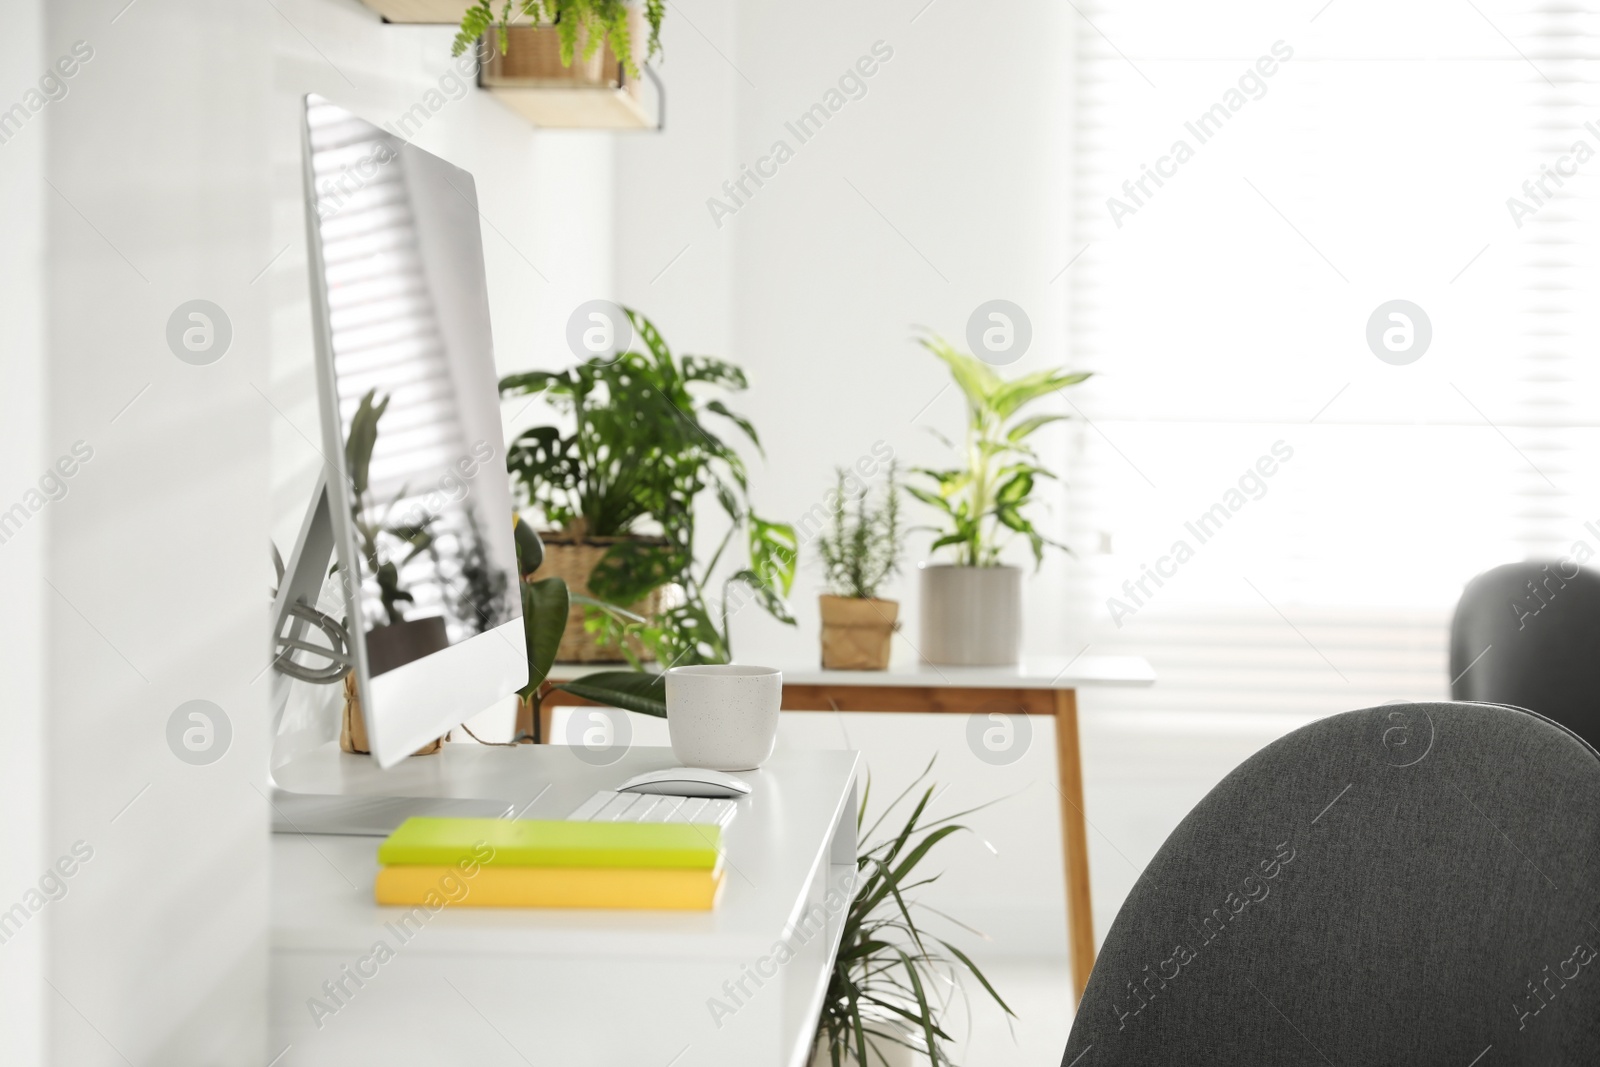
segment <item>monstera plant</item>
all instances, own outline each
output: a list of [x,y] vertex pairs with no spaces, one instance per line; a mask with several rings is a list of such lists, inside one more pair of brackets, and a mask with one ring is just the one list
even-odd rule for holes
[[[502,398],[541,395],[570,426],[538,425],[512,441],[507,460],[524,505],[542,513],[564,536],[607,546],[585,581],[592,597],[587,624],[638,664],[640,648],[663,664],[726,662],[732,657],[728,621],[743,603],[753,602],[786,624],[795,624],[785,602],[794,577],[798,546],[792,526],[763,519],[753,509],[747,468],[740,454],[723,435],[731,430],[760,451],[759,437],[751,422],[729,409],[724,399],[748,387],[740,368],[711,356],[675,356],[650,320],[634,310],[625,311],[644,351],[629,350],[609,359],[593,359],[563,371],[537,371],[508,376],[500,382]],[[715,549],[702,561],[694,555],[701,508],[707,499],[715,499],[727,527]],[[648,613],[612,611],[604,605],[639,605],[654,591],[670,585],[674,596]],[[728,560],[737,543],[746,553],[743,563]]]

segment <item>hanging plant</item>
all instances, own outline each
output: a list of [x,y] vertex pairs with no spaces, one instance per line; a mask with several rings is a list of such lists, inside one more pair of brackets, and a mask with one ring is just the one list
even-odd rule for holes
[[[453,47],[453,54],[461,55],[492,29],[501,53],[507,51],[509,27],[514,20],[554,26],[559,38],[562,64],[570,67],[578,55],[590,60],[604,44],[618,57],[629,75],[638,77],[640,72],[633,56],[629,16],[634,4],[619,0],[503,0],[497,17],[492,0],[478,0],[464,13]],[[650,28],[644,59],[646,63],[661,52],[659,33],[665,10],[665,0],[638,0],[644,20]]]

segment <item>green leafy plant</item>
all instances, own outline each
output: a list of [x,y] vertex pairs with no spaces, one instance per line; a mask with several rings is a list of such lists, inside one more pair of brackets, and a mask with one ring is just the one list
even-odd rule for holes
[[[518,694],[533,706],[532,722],[536,731],[541,720],[539,709],[545,694],[545,684],[556,657],[573,596],[561,577],[529,580],[544,560],[544,547],[536,531],[518,518],[514,518],[514,537],[517,548],[526,648],[529,664],[529,682]],[[583,698],[622,709],[664,718],[666,714],[664,677],[658,673],[633,670],[599,672],[553,686]]]
[[[492,29],[502,54],[507,48],[508,28],[514,19],[523,18],[535,24],[552,24],[559,35],[562,63],[570,67],[578,50],[580,32],[585,35],[581,55],[587,61],[607,42],[631,76],[638,77],[640,73],[633,59],[629,12],[632,5],[624,0],[503,0],[497,17],[492,0],[478,0],[465,12],[453,45],[453,55],[460,55]],[[650,29],[645,58],[647,62],[661,52],[659,35],[666,8],[665,0],[642,0],[643,15]]]
[[[667,604],[653,619],[634,618],[614,610],[602,610],[592,613],[586,624],[609,642],[618,644],[633,667],[641,667],[641,658],[626,639],[635,638],[663,668],[684,664],[732,662],[731,618],[751,600],[785,625],[797,625],[784,599],[791,590],[799,548],[791,525],[773,523],[745,514],[730,526],[714,553],[704,564],[693,564],[680,575],[676,602]],[[723,555],[742,527],[750,563],[720,579],[720,597],[713,606],[709,596],[718,589],[717,569]]]
[[[394,625],[405,620],[399,604],[414,602],[414,597],[401,583],[401,571],[416,556],[431,549],[435,543],[432,527],[438,516],[426,515],[413,522],[392,522],[394,510],[408,493],[404,485],[387,505],[379,506],[370,497],[370,464],[378,433],[378,425],[389,404],[388,396],[378,401],[375,388],[364,395],[352,419],[345,446],[345,457],[352,490],[352,519],[362,557],[378,584],[381,602],[387,622]],[[405,553],[396,560],[395,550]]]
[[[724,398],[748,387],[740,368],[712,357],[690,355],[677,359],[650,320],[632,309],[625,311],[644,349],[554,372],[538,371],[508,376],[499,383],[503,399],[539,394],[572,423],[571,430],[539,425],[520,434],[510,445],[507,461],[522,501],[577,537],[633,537],[610,546],[587,583],[601,603],[590,604],[588,625],[609,642],[616,642],[637,667],[637,657],[625,637],[636,637],[661,664],[725,662],[732,656],[727,630],[734,590],[741,589],[782,622],[794,625],[784,600],[792,586],[799,547],[792,526],[761,519],[751,507],[748,474],[741,454],[720,435],[720,424],[731,427],[761,451],[754,425],[728,408]],[[706,493],[713,495],[729,523],[725,535],[704,565],[696,561],[697,501]],[[645,620],[605,606],[636,603],[655,589],[672,584],[676,597],[655,619]],[[748,562],[724,577],[719,568],[734,541],[743,540]],[[714,608],[709,598],[720,589],[721,599]]]
[[858,811],[857,830],[863,845],[857,859],[857,887],[844,922],[839,950],[822,1008],[817,1042],[828,1051],[832,1067],[843,1067],[851,1055],[860,1067],[883,1062],[882,1046],[899,1045],[914,1048],[926,1055],[932,1067],[952,1064],[946,1046],[951,1039],[939,1020],[947,1004],[938,992],[941,982],[956,990],[964,974],[973,977],[1009,1018],[1015,1015],[979,968],[960,948],[925,931],[915,915],[919,909],[948,918],[918,903],[914,891],[938,880],[939,874],[927,875],[919,868],[939,842],[967,828],[953,821],[980,809],[976,807],[944,818],[925,818],[937,786],[930,782],[924,787],[907,820],[891,837],[868,845],[889,815],[927,780],[933,765],[932,759],[924,771],[863,831],[871,788],[869,777]]
[[857,479],[857,491],[852,495],[847,488],[853,476],[843,468],[836,468],[836,490],[831,506],[831,526],[816,541],[817,551],[822,563],[829,592],[836,596],[867,599],[875,599],[882,585],[899,572],[903,553],[905,532],[901,525],[897,466],[891,461],[881,503],[871,504],[867,485]]
[[1042,563],[1045,545],[1071,550],[1041,534],[1025,513],[1038,479],[1055,477],[1041,464],[1028,439],[1043,426],[1068,418],[1064,414],[1020,415],[1034,401],[1088,379],[1091,374],[1050,368],[1007,381],[985,362],[958,350],[936,335],[918,339],[923,346],[945,363],[967,402],[967,429],[961,446],[945,441],[961,454],[962,466],[948,469],[920,468],[915,472],[931,481],[931,487],[908,486],[908,491],[940,512],[945,524],[931,548],[955,547],[960,566],[996,566],[1009,537],[1019,534],[1029,542],[1036,564]]

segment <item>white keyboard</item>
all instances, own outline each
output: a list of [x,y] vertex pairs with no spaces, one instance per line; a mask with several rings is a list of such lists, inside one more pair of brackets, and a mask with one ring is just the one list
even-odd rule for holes
[[657,823],[687,823],[727,827],[737,812],[734,800],[647,794],[603,790],[596,793],[568,816],[566,821],[591,821]]

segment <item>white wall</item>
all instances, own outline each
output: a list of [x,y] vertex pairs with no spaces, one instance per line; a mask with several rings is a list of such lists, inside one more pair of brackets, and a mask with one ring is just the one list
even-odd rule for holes
[[[773,0],[687,0],[670,8],[665,31],[669,116],[666,133],[618,140],[617,288],[620,299],[651,314],[676,350],[720,354],[747,368],[753,388],[733,406],[753,417],[766,445],[767,463],[753,465],[757,506],[770,517],[794,521],[832,486],[834,464],[851,464],[882,439],[909,465],[943,463],[947,454],[925,427],[957,435],[964,412],[939,363],[909,341],[917,324],[959,341],[975,306],[996,296],[1019,303],[1033,320],[1033,347],[1012,373],[1066,363],[1063,267],[1069,259],[1071,8],[1038,0],[981,5],[975,0],[900,0],[888,5],[778,3]],[[966,749],[964,717],[789,716],[786,744],[853,745],[864,751],[880,796],[899,789],[937,752],[936,777],[954,783],[939,803],[947,812],[1018,791],[1017,797],[971,820],[978,833],[953,842],[944,856],[949,873],[928,899],[994,935],[996,953],[1065,955],[1063,895],[1052,737],[1042,721],[1027,755],[1008,768],[988,768]],[[749,607],[733,623],[737,659],[778,663],[816,662],[820,581],[814,557],[805,552],[793,602],[801,625],[790,631]],[[880,40],[894,54],[805,144],[786,128]],[[1056,560],[1028,584],[1028,652],[1077,653],[1052,599],[1064,564]],[[794,154],[719,227],[707,205],[781,138]],[[894,587],[908,624],[894,655],[914,660],[916,590],[913,572]],[[909,560],[925,559],[927,536],[918,535]]]
[[[102,3],[51,3],[45,9],[44,59],[93,51],[70,81],[70,95],[47,108],[48,126],[26,134],[47,137],[47,422],[41,463],[93,453],[71,476],[68,494],[44,512],[49,815],[42,861],[89,857],[68,878],[66,896],[46,910],[48,1057],[54,1063],[252,1064],[264,1045],[266,820],[264,704],[253,681],[263,665],[262,602],[267,409],[252,384],[266,379],[268,305],[251,281],[268,261],[266,111],[272,12],[195,2],[108,10]],[[231,346],[210,366],[183,363],[167,345],[168,318],[180,304],[200,297],[218,304],[231,324]],[[168,744],[168,722],[180,704],[212,701],[216,762],[201,767],[181,761]],[[231,724],[231,743],[223,745],[220,717]]]
[[[7,510],[40,475],[46,450],[43,249],[45,234],[43,210],[46,117],[34,116],[29,126],[0,144],[0,204],[6,205],[3,241],[0,246],[0,412],[0,496]],[[8,740],[0,749],[0,811],[5,812],[5,829],[0,835],[0,913],[11,908],[40,876],[45,854],[44,775],[44,584],[40,579],[46,560],[45,523],[34,521],[0,545],[0,603],[6,605],[6,623],[0,632],[0,675],[6,679],[6,699],[0,709],[0,729]],[[36,918],[0,945],[0,1002],[6,1005],[4,1026],[0,1026],[0,1063],[38,1063],[44,1045],[44,923]],[[32,0],[6,0],[0,7],[6,33],[0,35],[0,71],[28,73],[6,81],[5,92],[30,83],[43,69],[42,14]]]
[[[7,2],[0,51],[0,107],[8,107],[78,40],[92,51],[58,101],[43,105],[0,150],[6,240],[0,244],[5,448],[0,451],[0,511],[18,501],[75,442],[92,455],[0,551],[8,693],[0,784],[8,822],[0,863],[0,911],[24,903],[22,929],[0,946],[0,1059],[9,1064],[264,1064],[281,1050],[266,1048],[268,752],[264,621],[272,575],[263,544],[270,533],[287,552],[319,462],[301,202],[299,98],[314,90],[382,122],[429,98],[450,68],[449,29],[388,26],[354,0],[279,0],[271,4],[142,1],[132,4]],[[595,134],[538,134],[485,95],[448,86],[416,140],[478,176],[500,369],[547,365],[562,359],[565,308],[610,289],[611,138]],[[167,346],[168,318],[181,303],[200,297],[218,304],[233,328],[229,350],[209,366],[182,362]],[[214,702],[231,726],[231,742],[208,766],[181,761],[168,742],[168,719],[189,700]],[[59,901],[28,894],[81,841]],[[330,731],[327,701],[302,697],[298,712],[312,735]]]

